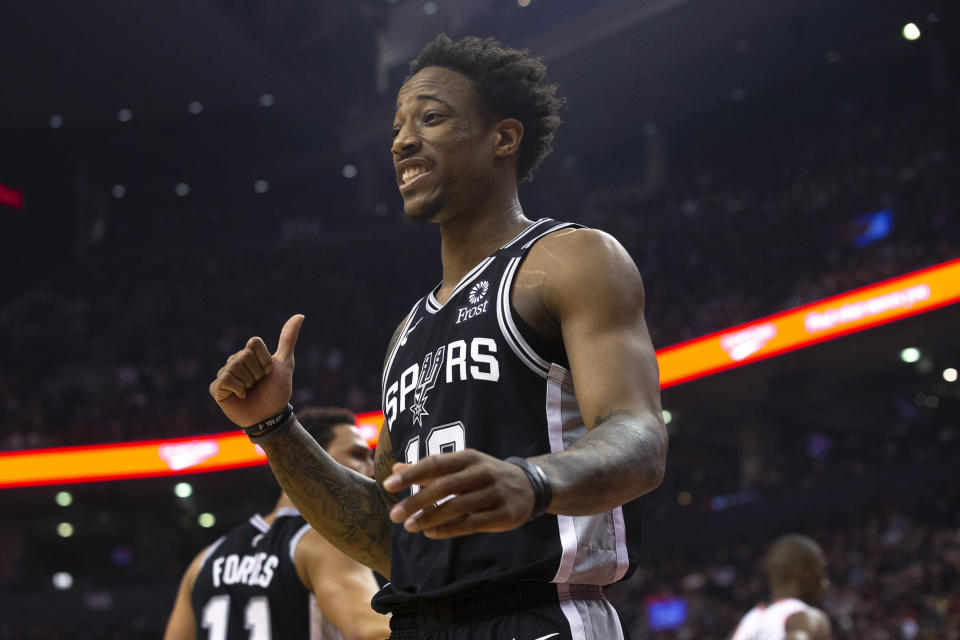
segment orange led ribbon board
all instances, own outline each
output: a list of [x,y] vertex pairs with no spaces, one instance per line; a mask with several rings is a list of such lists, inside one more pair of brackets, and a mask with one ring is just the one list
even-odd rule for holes
[[[0,488],[4,488],[142,478],[208,472],[267,464],[266,455],[243,434],[236,431],[212,435],[172,439],[43,449],[0,453]],[[375,443],[383,417],[380,411],[358,414],[358,426],[363,436],[372,447]]]
[[785,353],[952,304],[960,301],[960,258],[948,262],[828,298],[659,350],[657,354],[661,377],[661,386],[665,388]]
[[[669,387],[949,305],[960,301],[960,258],[951,261],[789,310],[659,350],[657,354],[662,387]],[[99,481],[198,473],[266,464],[266,456],[241,433],[230,432],[209,436],[0,453],[0,488]],[[371,447],[375,445],[383,418],[381,412],[358,414],[358,428]]]

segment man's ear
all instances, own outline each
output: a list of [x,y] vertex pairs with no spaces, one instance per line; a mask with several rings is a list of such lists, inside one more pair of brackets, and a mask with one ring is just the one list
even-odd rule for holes
[[512,118],[508,118],[497,122],[495,129],[495,150],[497,157],[507,157],[514,156],[518,153],[524,132],[523,124],[519,120]]

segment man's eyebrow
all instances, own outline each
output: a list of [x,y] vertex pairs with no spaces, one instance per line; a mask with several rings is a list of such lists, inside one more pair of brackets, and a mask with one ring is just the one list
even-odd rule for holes
[[[450,105],[445,101],[433,94],[419,94],[415,96],[415,100],[420,101],[433,101],[438,102],[444,105],[449,107]],[[398,102],[395,110],[399,110],[401,106]]]

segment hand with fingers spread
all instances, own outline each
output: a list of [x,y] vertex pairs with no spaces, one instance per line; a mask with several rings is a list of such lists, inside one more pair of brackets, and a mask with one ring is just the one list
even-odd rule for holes
[[256,424],[280,413],[288,403],[292,392],[292,377],[295,363],[294,350],[304,316],[298,313],[287,320],[281,331],[276,352],[271,355],[262,339],[258,337],[250,338],[244,348],[230,356],[209,387],[209,392],[228,419],[239,426],[245,427]]
[[396,463],[393,467],[393,473],[382,482],[385,490],[396,493],[417,484],[420,489],[395,505],[390,512],[391,521],[403,524],[405,529],[411,532],[421,531],[429,538],[450,538],[477,532],[498,532],[511,530],[525,523],[531,515],[535,501],[533,489],[524,471],[515,465],[473,449],[427,456],[415,464]]

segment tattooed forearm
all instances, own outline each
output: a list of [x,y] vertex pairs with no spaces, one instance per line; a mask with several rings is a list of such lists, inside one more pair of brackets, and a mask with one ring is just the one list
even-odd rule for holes
[[388,506],[384,494],[374,481],[336,463],[297,423],[262,446],[267,455],[272,469],[281,486],[313,528],[346,554],[385,576],[389,576],[391,523],[388,517]]
[[553,486],[554,495],[549,511],[569,515],[584,515],[601,512],[624,503],[658,487],[664,474],[667,443],[666,433],[662,423],[651,417],[641,417],[630,411],[618,410],[596,419],[594,428],[571,445],[565,452],[531,458],[544,469]]

